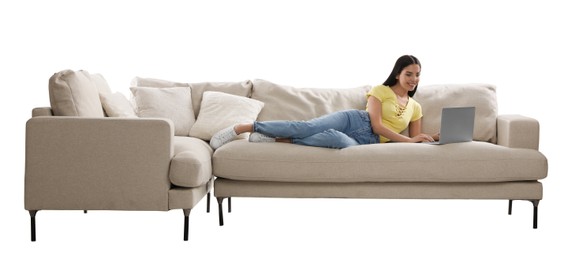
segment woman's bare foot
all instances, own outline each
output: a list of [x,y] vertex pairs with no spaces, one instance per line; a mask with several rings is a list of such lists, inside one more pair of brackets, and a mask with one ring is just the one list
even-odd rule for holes
[[240,134],[247,132],[253,132],[253,124],[251,123],[241,123],[243,124],[238,124],[234,126],[234,129],[238,136],[239,133]]

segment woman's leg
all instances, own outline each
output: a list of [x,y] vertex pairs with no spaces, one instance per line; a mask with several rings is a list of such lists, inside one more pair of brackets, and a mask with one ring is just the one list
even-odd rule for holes
[[344,133],[333,129],[328,129],[328,130],[303,138],[295,139],[291,139],[291,143],[305,145],[310,146],[330,148],[340,149],[345,148],[350,146],[354,146],[359,144],[355,139],[350,137]]
[[351,117],[355,110],[347,110],[336,112],[326,115],[307,121],[287,121],[283,120],[254,122],[253,127],[253,131],[261,133],[272,137],[298,139],[304,138],[332,129],[342,132],[350,131]]
[[[354,131],[358,131],[361,126],[361,111],[357,110],[345,110],[326,115],[307,121],[267,121],[244,124],[229,127],[220,131],[214,135],[210,141],[210,145],[215,149],[230,141],[237,135],[246,132],[258,132],[267,136],[277,138],[277,141],[289,141],[300,144],[323,147],[329,147],[340,148],[358,144],[351,142],[358,138],[349,137]],[[311,138],[304,140],[300,140],[311,136]],[[299,139],[295,141],[292,139]],[[321,133],[321,135],[315,135]]]

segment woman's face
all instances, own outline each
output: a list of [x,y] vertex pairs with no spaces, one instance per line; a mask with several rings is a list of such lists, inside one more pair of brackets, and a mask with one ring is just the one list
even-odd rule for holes
[[420,76],[421,67],[419,65],[415,64],[411,64],[403,69],[397,78],[398,82],[398,84],[406,90],[411,91],[415,89],[419,82]]

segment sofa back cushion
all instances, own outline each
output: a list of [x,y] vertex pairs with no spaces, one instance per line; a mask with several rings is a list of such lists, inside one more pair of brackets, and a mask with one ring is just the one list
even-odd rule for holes
[[176,136],[188,136],[189,132],[195,121],[191,98],[191,92],[190,88],[175,87],[165,88],[139,87],[130,87],[131,91],[134,97],[135,102],[137,105],[137,114],[139,117],[154,118],[166,118],[171,120],[174,124],[175,130],[174,132]]
[[105,117],[99,95],[99,88],[103,91],[110,91],[106,81],[101,75],[97,74],[92,75],[88,72],[83,70],[76,71],[70,70],[64,70],[54,74],[49,80],[49,94],[51,106],[54,116],[70,116],[93,117]]
[[444,85],[434,85],[420,86],[415,94],[414,99],[421,104],[423,111],[422,130],[426,133],[434,133],[439,132],[441,121],[441,112],[443,107],[476,106],[474,128],[474,140],[492,142],[496,142],[496,121],[498,112],[497,108],[496,87],[489,84],[446,84]]
[[212,82],[190,83],[183,83],[151,78],[135,77],[131,82],[131,87],[154,87],[159,88],[182,87],[187,87],[191,88],[192,103],[194,114],[194,118],[197,118],[200,109],[204,91],[213,91],[222,92],[239,96],[250,97],[252,89],[252,85],[251,81],[231,82]]
[[136,112],[133,106],[131,101],[129,101],[127,97],[123,94],[119,92],[111,93],[104,92],[100,92],[100,100],[102,104],[104,112],[109,117],[125,117],[134,118],[138,117]]
[[91,81],[94,83],[98,90],[99,94],[112,94],[112,91],[106,80],[102,75],[98,73],[93,73],[95,74],[90,74]]
[[308,88],[298,88],[289,86],[281,85],[260,79],[257,79],[252,81],[253,87],[252,98],[263,102],[264,106],[257,119],[258,121],[277,120],[308,120],[314,118],[333,112],[346,109],[359,109],[364,110],[366,107],[366,99],[365,94],[370,90],[371,86],[365,86],[352,88],[340,89]]

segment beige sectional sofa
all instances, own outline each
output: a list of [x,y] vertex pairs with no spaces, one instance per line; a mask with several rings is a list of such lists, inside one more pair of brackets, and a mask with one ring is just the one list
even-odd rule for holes
[[244,135],[214,151],[206,143],[215,132],[235,123],[257,120],[304,120],[342,109],[365,109],[365,94],[371,86],[337,89],[303,88],[280,85],[264,80],[233,82],[182,83],[148,78],[133,78],[130,99],[118,92],[112,92],[101,75],[68,70],[55,73],[49,83],[51,106],[34,109],[26,127],[25,209],[30,212],[33,242],[35,238],[35,217],[38,210],[157,210],[184,209],[184,239],[188,240],[188,218],[190,210],[207,195],[207,211],[209,211],[209,192],[213,188],[219,209],[219,222],[223,225],[223,201],[234,197],[338,198],[417,199],[508,199],[510,213],[513,200],[529,200],[534,206],[533,227],[537,228],[537,208],[543,194],[542,180],[547,176],[547,159],[539,150],[539,125],[537,120],[519,115],[498,115],[496,87],[485,84],[461,84],[420,86],[414,98],[423,105],[423,132],[435,133],[439,130],[441,108],[448,106],[476,106],[474,142],[435,146],[423,144],[395,143],[364,145],[338,150],[278,143],[249,143]]

